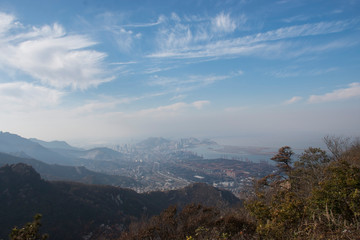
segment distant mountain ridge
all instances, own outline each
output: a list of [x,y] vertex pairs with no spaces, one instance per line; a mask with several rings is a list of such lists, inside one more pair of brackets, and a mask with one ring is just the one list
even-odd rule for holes
[[50,148],[58,149],[75,150],[82,150],[84,149],[74,147],[70,145],[64,141],[51,141],[49,142],[41,140],[34,138],[30,138],[29,140],[33,142],[37,143],[43,146],[43,147]]
[[64,141],[53,141],[49,142],[40,140],[35,138],[30,138],[31,141],[39,144],[44,147],[48,148],[55,152],[60,154],[66,157],[75,158],[79,158],[93,160],[105,161],[118,160],[123,158],[123,154],[119,152],[109,148],[105,147],[98,147],[86,150],[81,148],[77,148],[70,145]]
[[94,161],[120,161],[124,159],[123,154],[109,148],[103,147],[95,148],[87,150],[70,146],[70,145],[63,141],[57,141],[47,142],[33,138],[29,139],[24,138],[18,135],[6,132],[0,132],[0,152],[10,154],[16,156],[28,158],[33,158],[49,164],[70,165],[74,166],[79,165],[92,165]]
[[65,157],[60,154],[53,151],[39,144],[28,139],[21,137],[18,135],[5,132],[0,132],[0,152],[6,153],[19,156],[27,156],[43,161],[43,162],[52,164],[53,163],[68,165],[74,165],[73,159]]
[[43,213],[43,224],[42,231],[49,233],[51,239],[80,239],[87,235],[96,233],[104,230],[102,226],[106,226],[106,230],[113,229],[119,232],[133,219],[138,219],[142,216],[151,216],[159,213],[170,205],[175,204],[182,206],[193,202],[207,204],[210,198],[213,206],[230,206],[241,202],[229,192],[218,190],[205,184],[194,184],[184,189],[165,192],[157,192],[145,194],[139,194],[132,190],[106,186],[99,186],[65,182],[48,182],[41,179],[39,174],[31,167],[22,163],[12,165],[6,165],[0,168],[0,211],[3,215],[0,219],[0,238],[5,238],[15,224],[19,226],[32,219],[35,213]]
[[83,159],[95,160],[100,161],[116,161],[120,160],[124,158],[123,154],[117,151],[113,150],[109,148],[103,147],[97,147],[99,148],[94,148],[87,150],[79,151],[73,155]]
[[18,157],[4,153],[0,153],[0,166],[11,164],[24,163],[32,166],[43,178],[47,180],[58,181],[72,181],[90,184],[110,185],[130,188],[142,185],[130,177],[111,175],[91,171],[86,168],[82,166],[66,166],[54,164],[47,164],[38,160],[29,158]]
[[157,147],[161,147],[168,146],[171,141],[167,139],[160,137],[151,137],[149,138],[144,140],[136,144],[136,146],[141,148],[148,149],[152,149]]

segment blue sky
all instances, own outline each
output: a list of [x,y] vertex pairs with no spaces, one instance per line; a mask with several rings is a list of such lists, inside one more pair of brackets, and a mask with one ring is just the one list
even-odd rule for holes
[[360,0],[296,0],[260,1],[254,0],[200,1],[72,1],[48,0],[38,1],[2,0],[0,4],[0,130],[16,133],[26,137],[35,137],[45,140],[66,140],[74,144],[112,143],[154,136],[211,138],[226,143],[246,145],[280,146],[285,144],[300,147],[320,144],[322,137],[329,135],[358,137],[360,133]]

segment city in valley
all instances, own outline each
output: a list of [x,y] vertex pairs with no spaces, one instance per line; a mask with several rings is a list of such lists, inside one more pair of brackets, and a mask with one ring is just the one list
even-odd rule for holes
[[[56,164],[50,166],[59,168],[64,165],[73,167],[78,175],[84,176],[77,179],[67,179],[69,174],[65,177],[59,176],[39,170],[42,177],[51,180],[74,180],[86,183],[105,184],[129,188],[139,192],[147,192],[159,190],[172,190],[184,187],[192,183],[200,182],[228,190],[239,196],[247,193],[256,179],[266,176],[276,169],[270,160],[276,149],[252,147],[222,146],[211,140],[201,140],[194,138],[188,138],[176,140],[171,140],[159,137],[146,139],[137,143],[97,147],[88,149],[84,149],[73,147],[62,141],[47,142],[36,139],[26,139],[11,133],[0,133],[3,142],[8,142],[0,150],[22,157],[40,160],[45,164]],[[103,174],[101,179],[108,179],[102,180],[95,174]],[[120,177],[115,179],[103,176]]]

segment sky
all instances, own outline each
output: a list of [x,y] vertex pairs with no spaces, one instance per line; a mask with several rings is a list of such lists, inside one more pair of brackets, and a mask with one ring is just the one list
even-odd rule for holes
[[65,140],[72,144],[107,144],[151,137],[181,138],[186,137],[211,138],[224,144],[279,147],[285,145],[302,147],[319,145],[325,136],[359,137],[360,130],[360,0],[182,0],[178,1],[134,0],[81,0],[1,0],[0,8],[0,130],[17,134],[27,138],[33,137],[48,141],[55,140]]

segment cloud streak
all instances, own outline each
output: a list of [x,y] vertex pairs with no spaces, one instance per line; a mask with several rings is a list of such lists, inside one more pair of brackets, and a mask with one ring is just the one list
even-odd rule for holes
[[360,83],[358,82],[354,82],[349,85],[349,87],[335,90],[329,93],[327,93],[323,95],[311,95],[308,100],[309,103],[314,103],[329,102],[336,101],[345,100],[357,97],[360,97]]
[[154,76],[154,79],[148,83],[151,86],[160,86],[170,90],[168,91],[170,92],[185,92],[194,90],[215,83],[215,82],[225,80],[231,77],[231,75],[203,75],[205,76],[199,75],[189,75],[191,76],[181,77],[168,77]]
[[296,96],[295,96],[290,99],[284,102],[285,105],[288,105],[293,104],[300,101],[301,99],[302,101],[302,97]]
[[184,111],[187,110],[195,109],[199,110],[203,108],[206,105],[210,104],[210,101],[204,100],[199,100],[201,101],[196,101],[191,103],[179,102],[173,104],[162,106],[161,106],[154,108],[144,109],[131,114],[128,114],[127,117],[135,117],[133,116],[139,117],[143,116],[152,117],[157,117],[169,115],[169,116],[173,116],[179,114]]
[[166,20],[165,16],[161,15],[157,18],[159,19],[155,22],[144,23],[132,24],[126,24],[122,25],[122,27],[139,28],[151,27],[156,26],[162,23]]
[[[271,51],[275,52],[290,46],[279,42],[280,41],[285,41],[296,38],[328,34],[340,32],[345,30],[357,23],[357,20],[348,20],[346,21],[340,21],[322,22],[284,27],[265,32],[238,38],[233,38],[226,40],[211,41],[212,39],[208,37],[208,42],[197,42],[195,37],[189,26],[181,25],[183,31],[175,31],[180,27],[178,26],[164,31],[172,31],[172,34],[165,34],[167,38],[163,36],[159,38],[159,43],[162,47],[161,50],[152,54],[148,55],[148,57],[155,58],[196,58],[213,57],[239,55],[260,54]],[[228,26],[230,23],[225,24],[226,20],[218,21],[222,23],[222,28],[230,30],[232,28]],[[229,15],[223,15],[222,18],[223,18]]]

